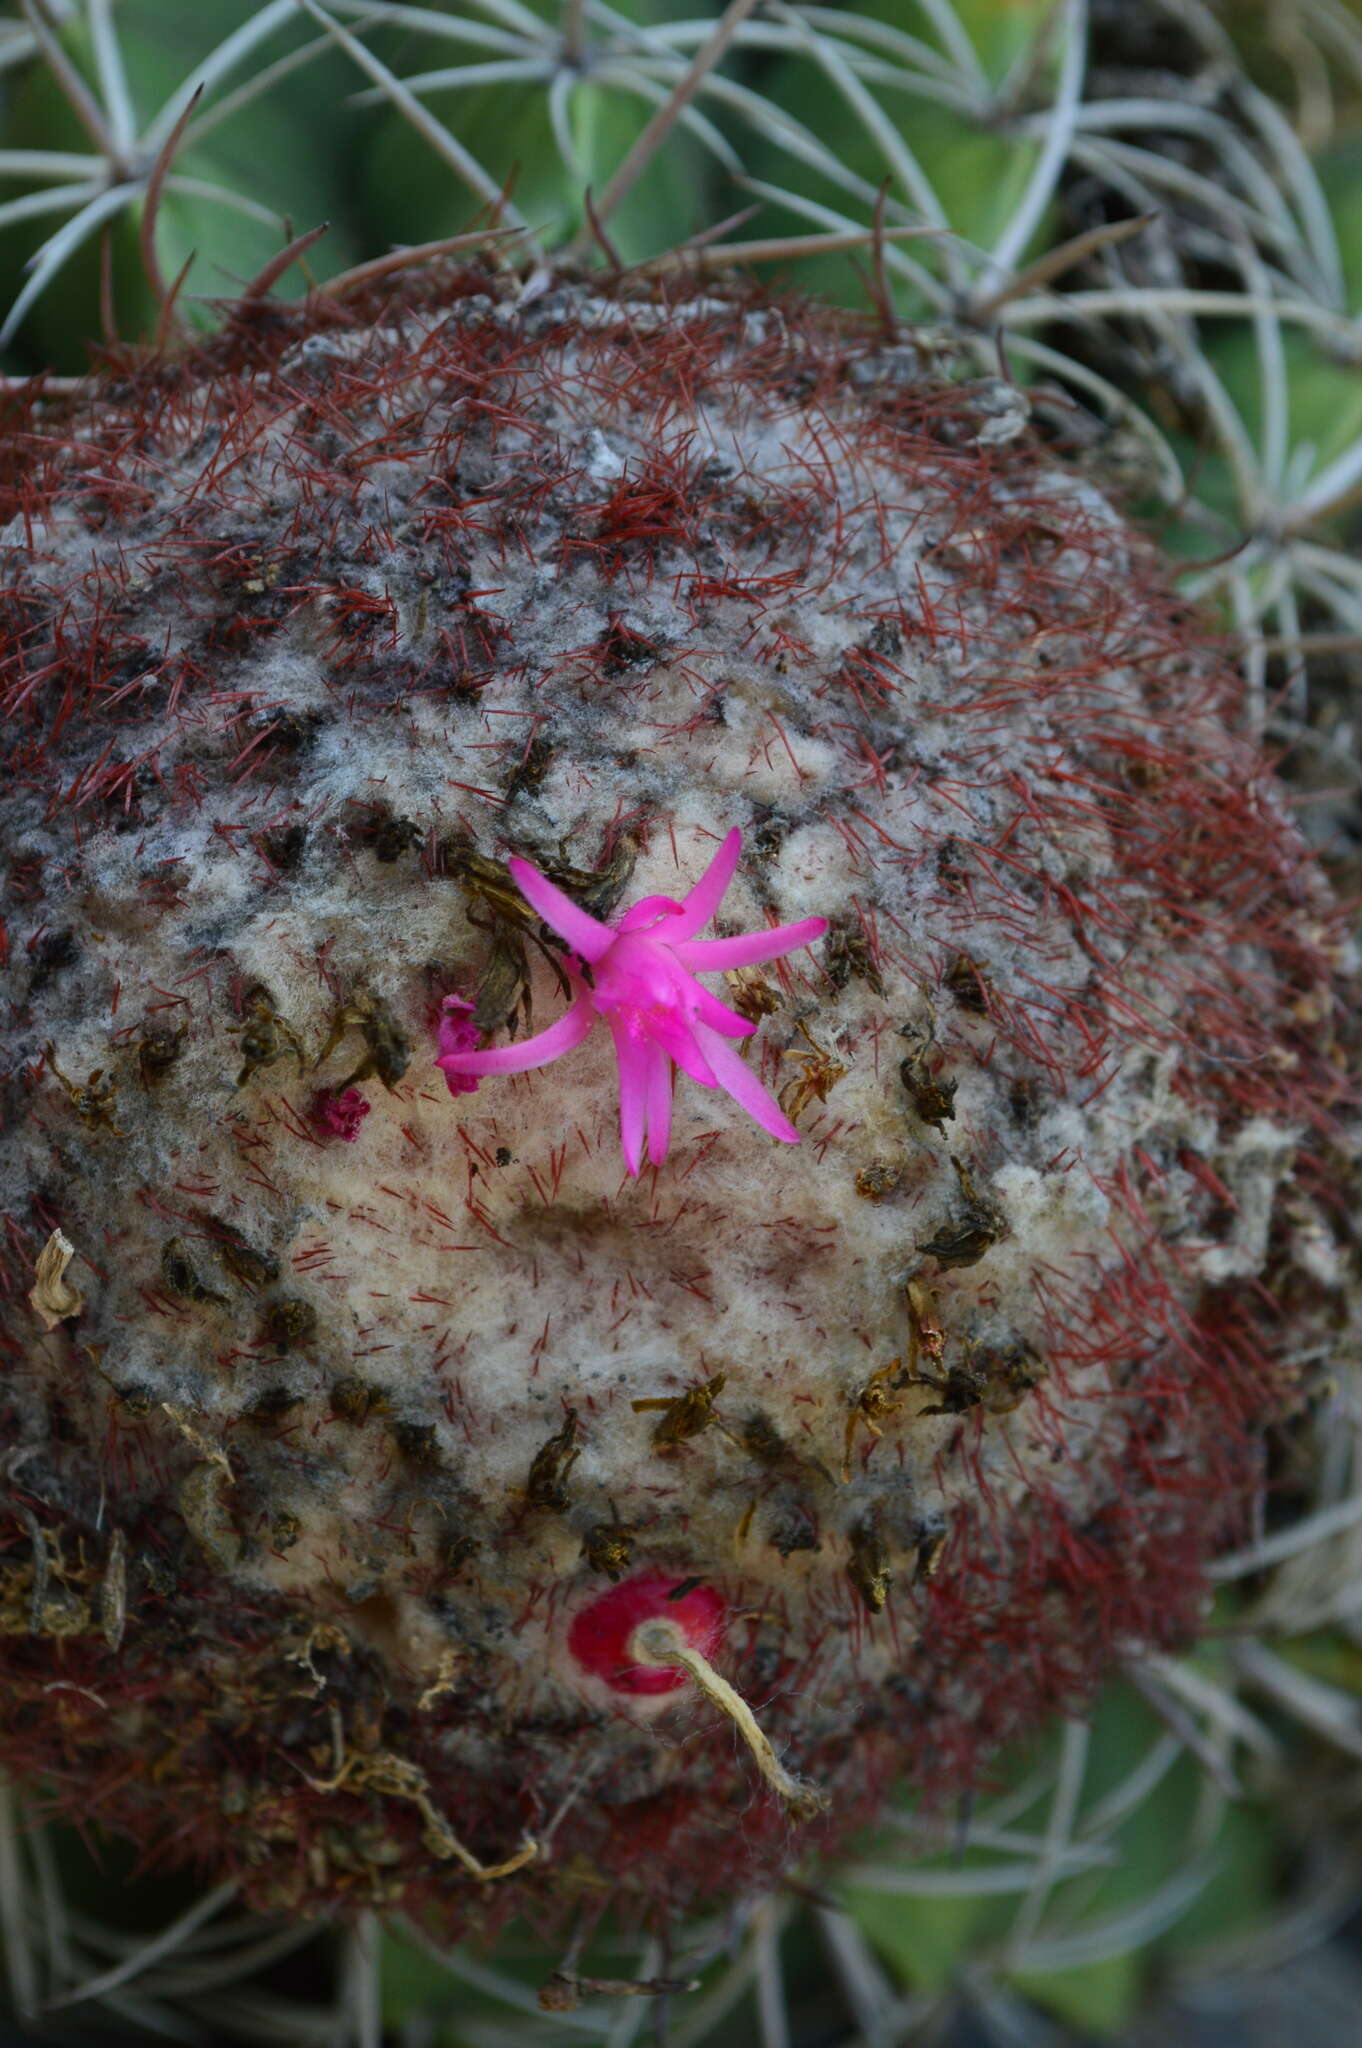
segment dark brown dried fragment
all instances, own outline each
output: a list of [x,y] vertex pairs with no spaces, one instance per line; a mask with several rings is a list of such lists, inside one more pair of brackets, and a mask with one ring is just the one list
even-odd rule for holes
[[952,1158],[963,1201],[962,1211],[928,1242],[918,1248],[922,1256],[932,1256],[942,1269],[969,1267],[977,1263],[1004,1234],[1006,1222],[1002,1209],[978,1193],[968,1169],[957,1158]]
[[243,1063],[236,1082],[238,1088],[245,1086],[259,1070],[289,1054],[296,1060],[300,1071],[305,1067],[305,1058],[300,1038],[293,1028],[275,1009],[269,992],[259,984],[246,992],[244,1003],[246,1021],[240,1026],[230,1028],[240,1041]]
[[32,946],[30,954],[32,965],[29,983],[29,997],[41,991],[48,981],[74,964],[79,956],[79,944],[74,931],[68,927],[57,931],[44,933]]
[[480,1549],[477,1540],[460,1528],[448,1528],[440,1539],[438,1554],[442,1568],[451,1575],[455,1573]]
[[409,819],[389,815],[378,827],[371,840],[371,849],[379,862],[386,865],[395,864],[403,855],[424,845],[425,835],[421,828]]
[[268,1306],[265,1318],[265,1332],[281,1353],[298,1344],[305,1343],[316,1331],[318,1320],[317,1312],[311,1303],[295,1297],[282,1297]]
[[177,1236],[165,1241],[160,1260],[162,1280],[171,1293],[184,1300],[195,1303],[224,1303],[227,1297],[208,1285],[193,1262],[182,1239]]
[[966,953],[960,952],[954,956],[945,973],[944,982],[960,1007],[975,1014],[986,1015],[989,1009],[987,980],[983,972]]
[[946,1122],[954,1120],[958,1082],[952,1079],[943,1083],[926,1073],[918,1057],[911,1055],[900,1063],[900,1076],[916,1113],[923,1123],[940,1131]]
[[615,1583],[630,1565],[633,1549],[633,1536],[631,1531],[616,1522],[594,1524],[584,1535],[581,1554],[591,1569],[602,1572]]
[[281,1275],[280,1261],[271,1253],[259,1250],[229,1226],[219,1224],[215,1227],[222,1233],[214,1248],[216,1255],[232,1276],[244,1286],[253,1290],[274,1284]]
[[561,1513],[570,1505],[566,1484],[567,1476],[580,1454],[578,1443],[578,1420],[576,1411],[569,1410],[562,1428],[542,1445],[533,1458],[528,1475],[526,1492],[532,1506]]
[[340,1418],[357,1425],[363,1424],[371,1414],[387,1413],[388,1402],[382,1390],[353,1375],[347,1375],[335,1381],[330,1390],[329,1400],[332,1412]]
[[137,1042],[139,1076],[143,1086],[148,1089],[156,1086],[181,1056],[188,1034],[188,1024],[182,1023],[173,1030],[163,1027],[144,1029]]
[[794,1498],[777,1502],[769,1515],[767,1540],[783,1559],[800,1552],[815,1552],[821,1548],[817,1518],[810,1506],[802,1500]]
[[886,1604],[893,1576],[887,1551],[874,1525],[865,1522],[852,1531],[850,1555],[847,1566],[847,1575],[868,1613],[873,1616],[882,1612]]
[[714,1419],[714,1402],[726,1383],[726,1374],[720,1371],[707,1382],[676,1397],[660,1397],[635,1400],[630,1404],[634,1412],[661,1411],[661,1419],[653,1431],[652,1444],[655,1451],[667,1452],[701,1433]]
[[255,1399],[247,1414],[247,1419],[260,1424],[267,1424],[279,1421],[303,1404],[303,1397],[282,1386],[275,1386],[263,1390]]
[[115,1122],[116,1087],[111,1077],[105,1078],[103,1067],[92,1069],[84,1083],[75,1082],[63,1072],[57,1063],[54,1046],[49,1042],[45,1048],[45,1057],[49,1069],[64,1089],[71,1107],[83,1125],[90,1131],[106,1130],[114,1137],[123,1137],[127,1133]]
[[423,1465],[435,1464],[438,1458],[438,1437],[435,1425],[403,1421],[393,1424],[393,1437],[399,1451],[410,1463]]
[[337,1097],[371,1076],[376,1076],[390,1093],[406,1073],[411,1057],[411,1043],[399,1026],[389,1006],[382,998],[365,992],[342,1006],[334,1018],[326,1041],[316,1061],[318,1067],[324,1065],[350,1028],[357,1027],[365,1043],[366,1051],[359,1064],[345,1079],[332,1085],[328,1093]]
[[151,1388],[140,1382],[131,1382],[115,1389],[115,1397],[119,1405],[128,1415],[139,1418],[149,1415],[159,1404],[159,1398]]
[[884,994],[884,986],[871,943],[860,920],[845,919],[834,922],[824,941],[821,955],[824,968],[834,988],[841,990],[853,976],[861,980],[877,995]]
[[306,829],[303,824],[297,822],[261,831],[256,840],[258,850],[271,867],[283,874],[293,874],[300,865],[306,844]]
[[786,1442],[767,1415],[759,1411],[747,1418],[732,1435],[734,1440],[750,1456],[765,1465],[774,1467],[785,1461],[792,1455]]

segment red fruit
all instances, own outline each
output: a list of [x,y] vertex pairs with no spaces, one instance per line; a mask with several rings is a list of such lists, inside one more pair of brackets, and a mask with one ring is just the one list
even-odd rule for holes
[[707,1659],[716,1658],[724,1637],[725,1607],[722,1597],[712,1586],[645,1572],[617,1584],[582,1607],[573,1618],[568,1635],[568,1648],[582,1670],[622,1694],[654,1696],[672,1692],[689,1682],[685,1669],[640,1662],[634,1643],[636,1632],[647,1621],[663,1620],[678,1626],[691,1646]]

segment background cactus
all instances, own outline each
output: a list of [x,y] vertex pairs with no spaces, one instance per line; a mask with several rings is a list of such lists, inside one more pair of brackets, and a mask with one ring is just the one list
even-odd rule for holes
[[[696,112],[712,110],[746,175],[778,187],[782,206],[813,232],[863,231],[881,176],[897,177],[883,205],[885,221],[902,224],[933,215],[924,181],[937,181],[935,214],[962,229],[966,246],[884,243],[881,266],[904,311],[935,305],[941,318],[960,323],[980,362],[996,367],[996,328],[1007,335],[1008,361],[1019,374],[1063,375],[1099,409],[1096,427],[1065,407],[1062,416],[1109,477],[1114,464],[1165,508],[1162,531],[1172,545],[1228,557],[1191,573],[1188,587],[1213,598],[1224,592],[1244,641],[1248,674],[1260,698],[1262,727],[1294,751],[1289,762],[1306,786],[1325,790],[1302,814],[1336,871],[1347,878],[1355,844],[1353,797],[1336,793],[1341,776],[1351,775],[1351,638],[1357,630],[1347,545],[1348,494],[1357,457],[1345,410],[1353,395],[1355,328],[1347,315],[1350,254],[1346,149],[1315,163],[1259,87],[1275,75],[1264,49],[1290,53],[1301,92],[1286,108],[1312,151],[1326,147],[1325,121],[1351,119],[1346,64],[1355,60],[1356,32],[1343,8],[1329,5],[1256,11],[1227,25],[1241,38],[1238,50],[1209,16],[1180,17],[1171,29],[1163,11],[1142,10],[1150,24],[1148,43],[1121,30],[1131,11],[1071,8],[1039,24],[1017,8],[948,9],[923,8],[915,49],[905,49],[902,22],[876,25],[865,16],[769,9],[738,24],[722,62],[733,89],[696,97]],[[1143,1668],[1140,1681],[1204,1763],[1262,1782],[1277,1770],[1298,1786],[1307,1760],[1321,1764],[1335,1745],[1346,1757],[1356,1721],[1349,1700],[1347,1560],[1355,1478],[1354,1396],[1331,1347],[1324,1346],[1315,1369],[1329,1440],[1326,1457],[1306,1457],[1298,1434],[1282,1447],[1285,1483],[1276,1496],[1303,1518],[1265,1538],[1267,1563],[1285,1552],[1285,1583],[1274,1592],[1255,1569],[1234,1580],[1255,1589],[1253,1601],[1235,1611],[1236,1631],[1255,1624],[1260,1632],[1194,1664]],[[1184,1872],[1173,1868],[1166,1898],[1150,1870],[1139,1870],[1149,1913],[1103,1927],[1082,1899],[1051,1886],[1056,1856],[1084,1822],[1076,1785],[1078,1733],[1069,1736],[1048,1826],[1028,1839],[1017,1829],[1017,1884],[1030,1877],[1019,1927],[1010,1942],[975,1923],[970,1996],[985,2004],[1004,1996],[990,1972],[1023,1970],[1039,1937],[1042,1963],[1046,1931],[1078,1941],[1058,1954],[1071,1964],[1088,1934],[1088,1968],[1110,1996],[1114,1973],[1097,1960],[1145,1938],[1164,1912],[1176,1914]],[[293,32],[296,45],[317,45],[296,74],[255,73],[269,91],[259,103],[277,111],[294,81],[307,95],[308,116],[321,140],[320,109],[337,106],[348,153],[355,120],[368,122],[375,166],[401,157],[391,79],[417,76],[450,53],[465,62],[479,37],[451,31],[450,10],[335,8],[330,17],[387,67],[383,99],[368,112],[340,111],[341,72],[319,83],[335,54],[311,29]],[[380,212],[346,211],[339,196],[354,189],[324,148],[314,149],[307,175],[332,182],[312,210],[303,184],[260,191],[252,182],[257,151],[244,142],[242,160],[222,182],[252,206],[277,206],[297,230],[323,211],[337,224],[308,256],[323,274],[393,238],[417,232],[405,219],[382,221]],[[908,2006],[897,2006],[863,1942],[869,1928],[893,1967],[922,1970],[883,1930],[913,1927],[913,1918],[876,1915],[868,1900],[887,1882],[885,1858],[877,1857],[857,1895],[857,1922],[822,1922],[858,2016],[872,2033],[923,2019],[943,1995],[928,1983]],[[108,54],[117,42],[134,70],[143,53],[130,8],[49,8],[32,10],[10,41],[13,121],[25,86],[44,77],[26,38],[58,16],[110,120],[118,97]],[[610,31],[628,46],[623,70],[651,67],[652,104],[683,74],[691,53],[705,42],[709,28],[652,20],[632,27],[589,9],[565,11],[564,31]],[[716,2002],[755,1981],[767,2038],[780,2040],[779,1911],[758,1911],[742,1966],[721,1976]],[[176,242],[168,224],[171,201],[194,205],[196,194],[183,190],[166,198],[155,225],[164,277],[173,277],[190,244],[224,251],[218,260],[240,280],[270,258],[285,230],[257,221],[261,242],[242,255],[210,237],[207,212],[195,212],[188,235]],[[903,125],[904,73],[916,81],[917,102],[941,98],[955,81],[960,130],[975,134],[990,191],[972,195],[962,180],[959,130]],[[83,300],[35,348],[29,326],[15,330],[31,361],[79,361],[70,338],[100,333],[96,261],[88,271]],[[1029,257],[1041,260],[1067,237],[1106,227],[1148,207],[1152,197],[1162,208],[1162,219],[1129,240],[1070,248],[1068,273],[1019,279]],[[135,234],[110,250],[127,334],[154,328],[162,305],[154,289],[143,289]],[[44,1891],[17,1893],[24,1903],[7,1924],[19,1978],[24,1975],[23,1921],[75,1938],[56,1910],[52,1867],[26,1842],[19,1851],[21,1873],[31,1854],[48,1873]],[[1339,1911],[1347,1893],[1346,1843],[1327,1834],[1314,1846],[1309,1895],[1315,1915]],[[370,2027],[375,1945],[362,1937],[353,1944],[347,1999],[356,2027]],[[1160,1740],[1149,1741],[1137,1716],[1126,1716],[1131,1752],[1130,1814],[1144,1810],[1139,1793],[1157,1777]],[[525,9],[472,27],[522,39],[514,51],[483,36],[481,50],[507,62],[527,61],[537,28]],[[667,151],[686,149],[685,188],[697,190],[701,157],[720,165],[719,144],[680,123],[664,144]],[[810,131],[794,130],[799,77],[829,84]],[[270,15],[283,38],[290,10],[229,8],[220,27],[228,31]],[[545,230],[546,243],[581,232],[576,202]],[[1006,191],[1011,177],[1018,197],[1002,223],[989,219],[989,192]],[[744,195],[716,198],[712,186],[694,226],[732,210]],[[1199,1839],[1210,1841],[1223,1785],[1205,1793]],[[178,310],[195,318],[191,289],[220,290],[211,274],[185,286]],[[646,211],[630,226],[622,209],[611,236],[646,232]],[[118,202],[131,222],[140,197],[136,176]],[[930,1863],[915,1878],[923,1896],[942,1890]],[[750,236],[782,223],[771,213],[730,235]],[[611,75],[596,84],[622,106],[630,95]],[[1310,1633],[1298,1651],[1281,1641],[1302,1618]],[[1066,140],[1042,161],[1038,137],[1056,131]],[[444,124],[460,138],[477,130],[450,111]],[[561,105],[543,124],[556,135],[568,135]],[[902,135],[908,132],[921,159],[915,169],[904,161]],[[145,126],[172,80],[137,110]],[[646,61],[628,41],[645,26],[649,36]],[[249,57],[250,66],[285,52],[282,41]],[[658,246],[691,226],[668,218]],[[541,26],[555,47],[560,26],[555,12]],[[556,101],[572,101],[575,88],[558,77]],[[546,107],[556,91],[553,72],[541,78]],[[1279,1830],[1285,1823],[1285,1808],[1262,1809]],[[1045,33],[1015,40],[1018,20]],[[1246,50],[1260,85],[1250,84],[1239,51]],[[1128,1836],[1122,1836],[1124,1863],[1139,1865]],[[51,148],[53,127],[26,131]],[[839,167],[846,164],[862,182],[849,190]],[[620,253],[634,256],[648,245],[625,239]],[[81,1940],[101,1942],[109,1937],[87,1924]],[[218,167],[209,163],[186,173],[209,179]],[[1103,1826],[1125,1829],[1118,1801],[1115,1821],[1100,1816]],[[866,149],[867,134],[881,152],[882,170]],[[539,175],[538,195],[553,189],[552,175]],[[350,244],[331,241],[353,220]],[[1259,1712],[1287,1717],[1271,1729]],[[1247,528],[1251,543],[1228,555]],[[222,120],[219,139],[232,131],[234,117]],[[505,173],[485,166],[493,188]],[[955,1896],[955,1878],[946,1872],[944,1890]],[[529,144],[516,155],[533,169]],[[1325,446],[1321,418],[1336,438]],[[43,178],[58,168],[28,166]],[[1332,80],[1333,107],[1320,81]],[[457,212],[438,226],[461,226]],[[601,168],[602,184],[618,160]],[[1047,120],[1052,100],[1061,119]],[[250,70],[234,75],[247,87]]]

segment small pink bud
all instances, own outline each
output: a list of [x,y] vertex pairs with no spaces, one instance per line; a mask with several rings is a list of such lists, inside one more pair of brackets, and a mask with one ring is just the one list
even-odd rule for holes
[[311,1112],[313,1122],[328,1135],[338,1136],[347,1143],[353,1143],[357,1138],[361,1124],[372,1106],[358,1088],[351,1086],[338,1094],[327,1090],[320,1091],[314,1100]]
[[[473,1005],[460,997],[451,994],[443,1000],[438,1031],[440,1059],[477,1050],[481,1035],[472,1021]],[[475,1077],[444,1067],[447,1088],[452,1095],[477,1092],[480,1083]]]

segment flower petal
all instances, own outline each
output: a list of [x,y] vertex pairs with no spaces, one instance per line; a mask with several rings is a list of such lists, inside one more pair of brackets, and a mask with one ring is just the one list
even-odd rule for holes
[[627,1169],[632,1176],[638,1176],[641,1167],[647,1097],[651,1077],[650,1054],[654,1049],[632,1037],[625,1027],[611,1020],[619,1071],[621,1143]]
[[742,835],[735,827],[728,833],[710,864],[683,900],[681,917],[675,920],[668,931],[668,944],[686,939],[701,930],[712,918],[733,877],[741,851]]
[[580,957],[590,962],[600,959],[615,941],[616,933],[613,928],[593,918],[536,869],[522,859],[512,857],[508,862],[508,870],[518,889],[542,919],[554,929]]
[[684,906],[675,899],[666,896],[655,895],[640,899],[626,913],[615,928],[620,933],[631,933],[658,923],[664,917],[681,916]]
[[695,1036],[715,1072],[719,1086],[732,1097],[749,1116],[772,1135],[786,1143],[799,1143],[800,1134],[784,1115],[774,1098],[726,1042],[702,1023],[695,1026]]
[[798,949],[822,936],[828,928],[828,919],[810,918],[791,924],[727,938],[683,941],[672,948],[677,962],[690,972],[712,972],[757,964]]
[[582,997],[550,1027],[526,1040],[503,1047],[471,1052],[449,1052],[438,1057],[435,1062],[446,1074],[471,1075],[520,1072],[545,1065],[573,1048],[588,1036],[597,1018],[587,997]]
[[699,983],[692,981],[691,996],[695,1013],[701,1021],[728,1037],[748,1037],[757,1029],[756,1023],[743,1017],[723,1003]]
[[670,1143],[672,1112],[672,1065],[659,1046],[654,1045],[649,1048],[649,1067],[647,1100],[648,1156],[653,1165],[660,1166],[666,1158]]
[[656,1013],[650,1017],[647,1028],[650,1038],[690,1077],[706,1088],[718,1085],[714,1074],[698,1044],[693,1028],[678,1011],[674,1014]]

